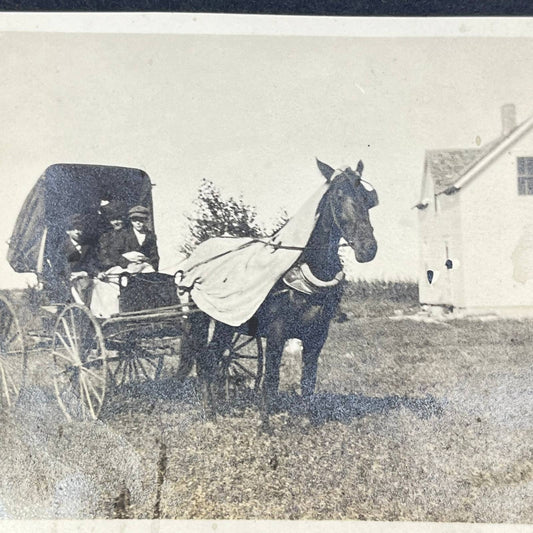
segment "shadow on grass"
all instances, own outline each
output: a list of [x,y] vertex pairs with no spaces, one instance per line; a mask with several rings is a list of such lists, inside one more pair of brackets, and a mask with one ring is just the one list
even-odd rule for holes
[[111,386],[106,393],[107,398],[103,409],[99,418],[106,419],[133,411],[137,413],[149,415],[156,411],[161,403],[173,403],[178,408],[184,408],[199,407],[200,402],[196,388],[196,382],[194,378],[187,377],[179,380],[170,378],[151,381],[132,382],[122,386]]
[[[371,397],[354,394],[318,393],[309,401],[304,404],[304,408],[313,423],[318,424],[334,421],[344,423],[348,423],[357,418],[361,418],[373,414],[383,414],[403,408],[407,409],[422,419],[441,416],[444,410],[445,401],[437,399],[431,396],[419,397],[403,397],[395,395],[384,397]],[[301,400],[294,406],[294,401],[288,396],[288,413],[293,412],[296,405],[296,413],[302,409],[297,404],[303,404]]]
[[[308,417],[312,423],[318,425],[333,421],[344,423],[349,423],[356,419],[375,414],[385,414],[403,408],[413,413],[420,419],[442,416],[446,402],[428,395],[423,397],[410,397],[394,395],[383,397],[372,397],[355,394],[342,394],[326,392],[317,393],[310,400],[304,400],[297,392],[280,392],[274,403],[272,413],[286,413],[294,417]],[[130,412],[149,415],[160,410],[162,404],[172,404],[172,410],[190,410],[191,414],[202,409],[198,391],[196,378],[188,377],[180,380],[170,378],[161,380],[133,383],[106,391],[107,400],[99,418],[104,420]],[[258,409],[261,403],[259,395],[250,390],[243,390],[240,396],[229,401],[221,401],[217,406],[218,414],[244,417],[248,411]]]

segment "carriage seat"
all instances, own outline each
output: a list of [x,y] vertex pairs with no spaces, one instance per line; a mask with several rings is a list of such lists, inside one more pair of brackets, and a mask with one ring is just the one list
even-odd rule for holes
[[179,303],[176,284],[172,275],[155,272],[134,274],[128,272],[124,272],[119,275],[113,276],[104,281],[95,279],[91,304],[91,311],[100,318],[106,318],[119,313],[125,313],[153,309],[175,305]]

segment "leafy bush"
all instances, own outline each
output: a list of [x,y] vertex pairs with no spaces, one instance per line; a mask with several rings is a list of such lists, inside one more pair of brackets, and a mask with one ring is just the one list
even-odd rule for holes
[[198,196],[195,201],[196,209],[194,213],[187,216],[188,224],[188,234],[180,251],[188,256],[196,246],[209,238],[223,236],[246,237],[260,237],[271,234],[281,227],[288,219],[286,212],[282,211],[269,227],[260,221],[256,207],[245,202],[242,197],[224,196],[212,181],[204,178],[198,190]]

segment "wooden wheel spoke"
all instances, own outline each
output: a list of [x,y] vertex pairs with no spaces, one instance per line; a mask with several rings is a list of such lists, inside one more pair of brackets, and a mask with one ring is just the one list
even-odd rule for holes
[[136,380],[138,377],[138,367],[137,363],[136,358],[133,358],[131,361],[132,373],[134,379]]
[[80,379],[85,395],[89,409],[91,415],[93,419],[96,419],[96,416],[92,402],[89,390],[86,382],[84,377],[82,376],[81,375]]
[[[55,356],[59,357],[64,360],[69,362],[72,365],[72,359],[64,355],[56,350],[55,350],[51,353]],[[73,366],[77,366],[79,367],[81,363],[79,364],[73,365]]]
[[120,386],[123,386],[125,381],[128,370],[128,363],[126,360],[124,363],[122,372],[121,377]]
[[133,359],[129,361],[128,368],[128,377],[130,382],[132,381],[133,371]]
[[147,373],[144,367],[142,360],[139,359],[138,362],[138,364],[143,374],[146,379],[150,379],[150,378]]
[[62,322],[64,327],[63,326],[64,331],[66,334],[72,348],[72,353],[76,353],[76,357],[77,355],[79,358],[77,342],[75,343],[72,337],[70,330],[66,321],[64,317],[60,317]]
[[65,348],[71,355],[73,359],[77,359],[81,365],[81,361],[78,356],[67,343],[59,331],[54,332]]
[[116,377],[122,367],[124,362],[122,361],[124,360],[120,359],[116,368],[114,372],[112,370],[111,372],[113,380],[116,381]]
[[12,356],[17,355],[24,354],[25,350],[23,349],[19,349],[21,350],[0,351],[0,357],[5,356]]
[[100,381],[101,382],[105,382],[105,378],[95,373],[90,370],[85,366],[82,366],[82,373],[85,373]]
[[245,355],[237,353],[233,353],[235,354],[232,354],[232,359],[234,360],[238,359],[253,360],[257,360],[257,357],[252,355]]
[[87,383],[92,390],[93,394],[97,399],[100,404],[102,403],[103,399],[98,392],[90,380]]
[[12,389],[15,393],[17,396],[19,392],[19,389],[15,382],[13,380],[10,373],[7,373],[7,380],[11,385]]
[[251,371],[245,367],[240,363],[237,361],[233,361],[234,368],[236,367],[240,369],[246,374],[255,379],[256,375]]
[[106,356],[99,356],[94,358],[86,360],[81,365],[85,368],[101,366],[106,360]]
[[85,417],[85,411],[86,413],[85,403],[83,400],[84,391],[83,388],[82,380],[78,378],[79,390],[78,394],[81,406],[82,416],[84,419]]
[[7,402],[8,406],[11,406],[11,404],[9,392],[6,377],[5,371],[2,365],[0,365],[0,370],[3,386],[4,392]]
[[157,364],[149,358],[145,358],[145,361],[149,363],[153,368],[157,368]]
[[249,338],[237,345],[234,345],[232,349],[233,354],[234,353],[237,352],[254,341],[255,339],[256,338],[252,337],[250,338]]
[[[65,408],[63,404],[64,403],[60,401],[59,403],[62,410],[64,414],[68,421],[69,421],[73,420],[70,414]],[[61,397],[61,393],[56,379],[54,379],[54,388],[56,395],[57,399]]]
[[81,339],[82,338],[78,339],[77,334],[76,318],[75,320],[73,309],[70,309],[69,313],[70,315],[70,320],[72,327],[72,336],[74,344],[74,346],[77,352],[80,352],[78,342],[79,339],[81,341]]

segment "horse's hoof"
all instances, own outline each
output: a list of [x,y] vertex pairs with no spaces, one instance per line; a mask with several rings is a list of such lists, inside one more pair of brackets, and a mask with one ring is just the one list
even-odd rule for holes
[[271,425],[268,419],[262,421],[259,427],[259,433],[268,435],[272,435],[273,434],[273,430]]
[[214,411],[205,411],[204,414],[204,420],[209,423],[215,423],[217,419],[216,412]]

